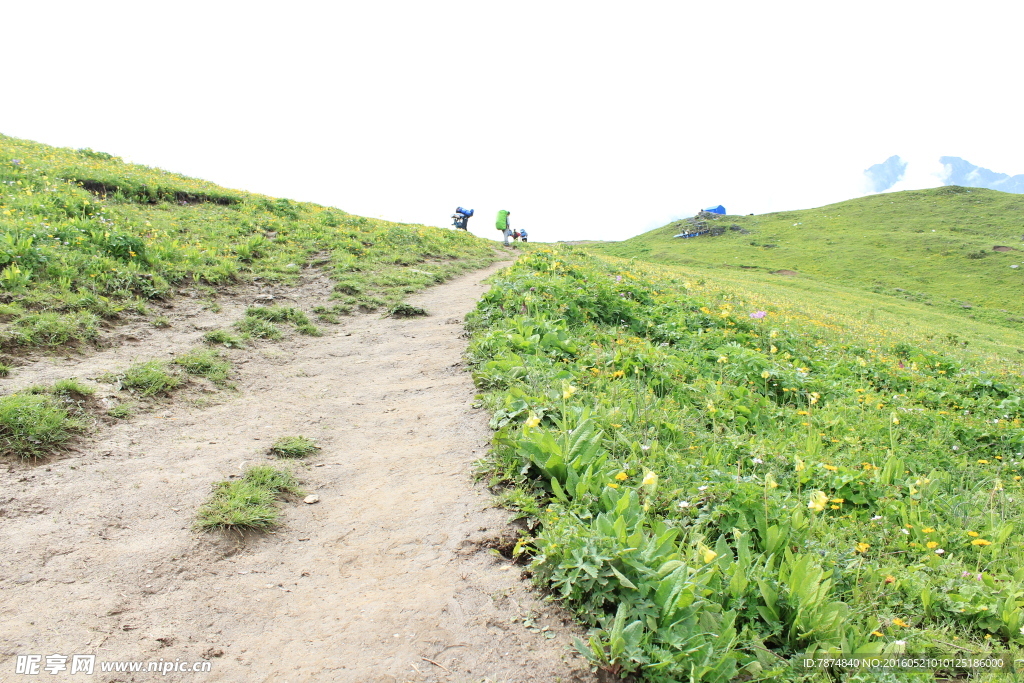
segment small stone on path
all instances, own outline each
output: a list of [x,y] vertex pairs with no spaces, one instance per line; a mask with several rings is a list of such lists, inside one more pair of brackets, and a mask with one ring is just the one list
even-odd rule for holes
[[304,498],[303,502],[307,504],[315,504],[320,500],[318,495],[313,494]]

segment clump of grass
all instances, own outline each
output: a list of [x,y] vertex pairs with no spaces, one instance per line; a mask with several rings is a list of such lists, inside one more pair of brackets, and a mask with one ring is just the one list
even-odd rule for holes
[[425,309],[405,303],[400,303],[390,308],[390,309],[388,314],[393,317],[411,317],[424,316],[428,315]]
[[170,320],[166,316],[161,316],[152,320],[151,323],[154,327],[159,328],[170,328],[171,326]]
[[120,378],[120,383],[123,388],[135,390],[143,397],[154,396],[160,394],[168,394],[181,385],[183,379],[167,371],[167,363],[155,360],[134,365],[128,368]]
[[204,377],[218,384],[225,382],[231,366],[230,362],[222,358],[218,351],[210,349],[195,349],[174,359],[173,363],[183,368],[187,373]]
[[290,471],[277,469],[271,466],[255,466],[248,469],[240,480],[215,483],[212,497],[198,509],[195,526],[202,530],[231,529],[239,531],[268,529],[275,526],[280,516],[277,500],[284,494],[298,495],[302,493],[297,481]]
[[83,399],[95,395],[95,388],[84,384],[75,378],[69,378],[67,379],[57,380],[52,387],[52,393],[58,395],[78,399]]
[[0,456],[16,456],[26,459],[40,458],[50,454],[60,448],[76,434],[84,429],[83,423],[73,417],[49,395],[27,394],[15,394],[0,398]]
[[263,339],[277,340],[282,338],[281,330],[271,322],[255,317],[247,316],[234,324],[237,329],[245,335],[252,337]]
[[222,329],[218,329],[207,332],[203,337],[205,342],[209,344],[221,344],[229,348],[242,348],[246,345],[243,338],[228,331]]
[[274,323],[291,323],[300,333],[312,336],[321,336],[322,332],[312,323],[304,312],[294,307],[273,306],[269,307],[251,307],[246,310],[246,318],[256,319]]
[[10,374],[12,367],[6,363],[0,362],[0,377],[6,377]]
[[6,334],[7,343],[22,346],[44,346],[53,347],[81,341],[91,341],[97,338],[99,318],[91,312],[78,311],[73,313],[61,314],[53,312],[33,313],[25,315],[14,322]]
[[134,412],[132,403],[119,403],[108,410],[106,414],[111,417],[119,419],[128,419]]
[[53,385],[35,385],[28,387],[25,391],[30,394],[35,395],[50,395],[64,398],[81,399],[86,398],[95,394],[95,389],[82,383],[75,378],[57,380]]
[[313,441],[301,436],[288,436],[277,439],[271,447],[269,452],[273,455],[292,458],[303,457],[321,449]]

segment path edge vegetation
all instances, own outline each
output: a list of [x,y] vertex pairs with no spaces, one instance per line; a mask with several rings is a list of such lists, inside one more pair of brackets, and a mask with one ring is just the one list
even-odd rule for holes
[[[633,672],[645,681],[830,680],[825,672],[799,670],[797,654],[1020,653],[1024,638],[1024,570],[1014,558],[1022,556],[1024,445],[1024,387],[1020,373],[982,355],[833,317],[823,320],[793,302],[771,302],[698,283],[671,269],[605,260],[562,246],[527,255],[501,274],[466,322],[472,333],[468,356],[495,430],[493,451],[481,466],[503,502],[529,521],[512,554],[527,561],[534,578],[592,629],[578,649],[597,667],[622,677]],[[934,672],[903,673],[901,680],[933,680]]]

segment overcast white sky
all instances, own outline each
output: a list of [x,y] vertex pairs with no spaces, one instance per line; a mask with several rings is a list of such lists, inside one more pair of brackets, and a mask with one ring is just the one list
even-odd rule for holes
[[812,207],[861,195],[863,170],[895,153],[912,161],[954,155],[999,172],[1024,174],[1024,136],[1019,135],[1022,2],[874,1],[645,2],[473,1],[199,2],[20,2],[0,0],[0,32],[5,57],[0,92],[0,133],[60,146],[86,147],[237,188],[334,206],[358,214],[445,227],[456,205],[477,209],[470,230],[494,238],[493,214],[504,207],[535,241],[562,239],[623,239],[720,202],[734,215]]

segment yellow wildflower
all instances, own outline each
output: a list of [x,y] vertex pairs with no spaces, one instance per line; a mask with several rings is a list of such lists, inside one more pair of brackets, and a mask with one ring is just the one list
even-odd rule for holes
[[564,385],[563,392],[563,399],[567,399],[571,397],[571,396],[578,391],[577,387],[570,385]]
[[824,511],[825,505],[828,501],[828,495],[821,491],[817,491],[812,494],[808,504],[808,508],[816,512]]
[[832,465],[824,465],[824,468],[829,471],[835,472],[838,468],[836,466]]
[[939,544],[934,541],[930,541],[926,543],[926,547],[930,549],[932,549],[937,548]]
[[935,529],[931,527],[926,527],[922,529],[923,534],[924,533],[931,533],[935,532]]
[[771,377],[771,373],[766,370],[761,373],[761,377],[764,379],[767,379]]
[[877,637],[884,637],[884,634],[878,631],[872,631],[871,634]]
[[971,541],[971,544],[977,546],[986,546],[991,545],[991,542],[987,540],[980,538]]
[[652,471],[648,471],[645,475],[641,485],[645,486],[656,487],[658,480],[658,475]]
[[533,414],[524,422],[526,427],[532,428],[537,426],[540,422],[540,418]]
[[898,626],[906,628],[910,626],[908,623],[897,617],[893,619],[892,624]]
[[967,534],[968,535],[972,537],[978,537],[980,534],[978,532],[972,531],[968,531]]
[[703,561],[707,564],[712,562],[717,558],[717,554],[715,551],[708,549],[704,549],[702,552]]
[[625,374],[623,370],[618,370],[610,375],[614,378],[622,378]]
[[979,464],[989,464],[989,461],[985,459],[980,459],[976,461]]
[[862,542],[856,543],[856,552],[860,553],[864,553],[870,548],[870,544]]
[[622,481],[628,478],[628,475],[624,472],[620,472],[615,476],[615,480]]
[[613,482],[606,485],[609,487],[615,489],[619,488],[619,484]]

